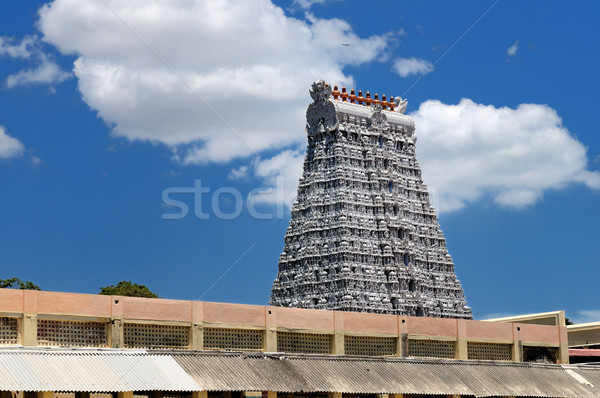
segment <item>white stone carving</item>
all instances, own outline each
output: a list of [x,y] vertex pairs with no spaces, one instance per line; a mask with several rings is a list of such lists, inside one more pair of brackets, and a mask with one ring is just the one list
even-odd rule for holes
[[471,309],[467,306],[462,288],[454,273],[454,265],[446,247],[445,240],[427,192],[415,154],[414,121],[403,113],[406,109],[406,100],[401,101],[402,113],[336,100],[330,100],[331,87],[321,80],[314,83],[310,92],[314,101],[307,110],[307,132],[309,140],[304,167],[279,263],[279,271],[272,288],[270,304],[280,306],[439,317],[472,318]]

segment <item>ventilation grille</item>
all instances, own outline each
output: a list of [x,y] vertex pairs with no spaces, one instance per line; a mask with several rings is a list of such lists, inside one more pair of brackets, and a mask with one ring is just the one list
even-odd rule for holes
[[279,352],[301,353],[324,354],[331,354],[332,350],[332,336],[324,334],[313,334],[289,332],[277,332],[277,348]]
[[263,348],[264,334],[263,330],[229,329],[221,328],[204,328],[204,348],[208,350],[223,350],[225,349],[251,351],[261,351]]
[[107,347],[107,324],[100,322],[87,322],[56,320],[38,320],[37,329],[38,346],[67,346],[71,347],[75,346],[84,347]]
[[190,334],[190,328],[186,326],[154,325],[146,324],[129,324],[125,323],[123,328],[124,330],[124,346],[127,348],[189,348]]
[[16,318],[0,317],[0,344],[4,345],[17,344],[19,343],[18,334],[18,321]]
[[487,360],[508,361],[512,360],[512,344],[485,343],[481,342],[468,342],[467,345],[468,355],[468,359],[479,360]]
[[455,358],[455,342],[451,341],[427,340],[414,340],[408,339],[408,356],[413,357],[419,357],[442,358],[452,359]]
[[395,356],[397,353],[396,346],[397,348],[397,338],[393,337],[379,337],[357,336],[345,336],[344,341],[346,355],[375,356]]

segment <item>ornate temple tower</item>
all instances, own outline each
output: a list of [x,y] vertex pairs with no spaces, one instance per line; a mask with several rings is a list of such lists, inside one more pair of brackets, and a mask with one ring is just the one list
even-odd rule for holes
[[370,99],[370,94],[339,92],[323,81],[313,83],[310,93],[314,101],[307,109],[308,147],[304,162],[304,167],[279,263],[279,271],[272,288],[270,305],[280,306],[437,317],[472,318],[471,310],[467,304],[434,209],[430,203],[427,187],[422,181],[420,168],[415,155],[414,121],[404,114],[407,101],[387,102],[386,97]]

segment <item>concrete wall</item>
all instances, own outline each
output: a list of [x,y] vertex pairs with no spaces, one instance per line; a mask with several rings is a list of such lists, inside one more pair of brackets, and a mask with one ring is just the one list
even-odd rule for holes
[[[509,344],[513,346],[513,360],[518,360],[523,345],[536,346],[558,347],[562,353],[560,359],[564,364],[568,361],[566,328],[561,326],[507,323],[437,318],[414,317],[292,308],[163,299],[153,299],[54,292],[0,289],[0,316],[19,318],[22,345],[37,345],[37,319],[56,319],[106,322],[110,327],[110,346],[119,347],[122,341],[122,326],[128,323],[147,323],[169,325],[185,325],[191,328],[190,348],[203,349],[202,342],[203,329],[208,327],[254,329],[265,330],[265,351],[277,351],[277,332],[291,331],[296,332],[331,334],[333,338],[333,354],[344,354],[344,336],[397,337],[400,346],[409,339],[456,341],[457,359],[467,359],[467,342],[480,342]],[[397,355],[406,355],[406,347],[399,347]]]

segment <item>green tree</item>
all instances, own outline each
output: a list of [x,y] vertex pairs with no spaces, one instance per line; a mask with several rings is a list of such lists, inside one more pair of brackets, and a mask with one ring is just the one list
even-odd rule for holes
[[575,323],[567,317],[565,317],[565,324],[568,325],[574,325]]
[[8,288],[26,290],[36,290],[40,291],[41,289],[39,286],[30,281],[22,281],[18,278],[11,278],[7,279],[0,279],[0,288]]
[[159,298],[159,296],[151,291],[144,285],[137,284],[130,281],[121,281],[116,285],[112,285],[100,288],[99,295],[116,295],[132,297]]

